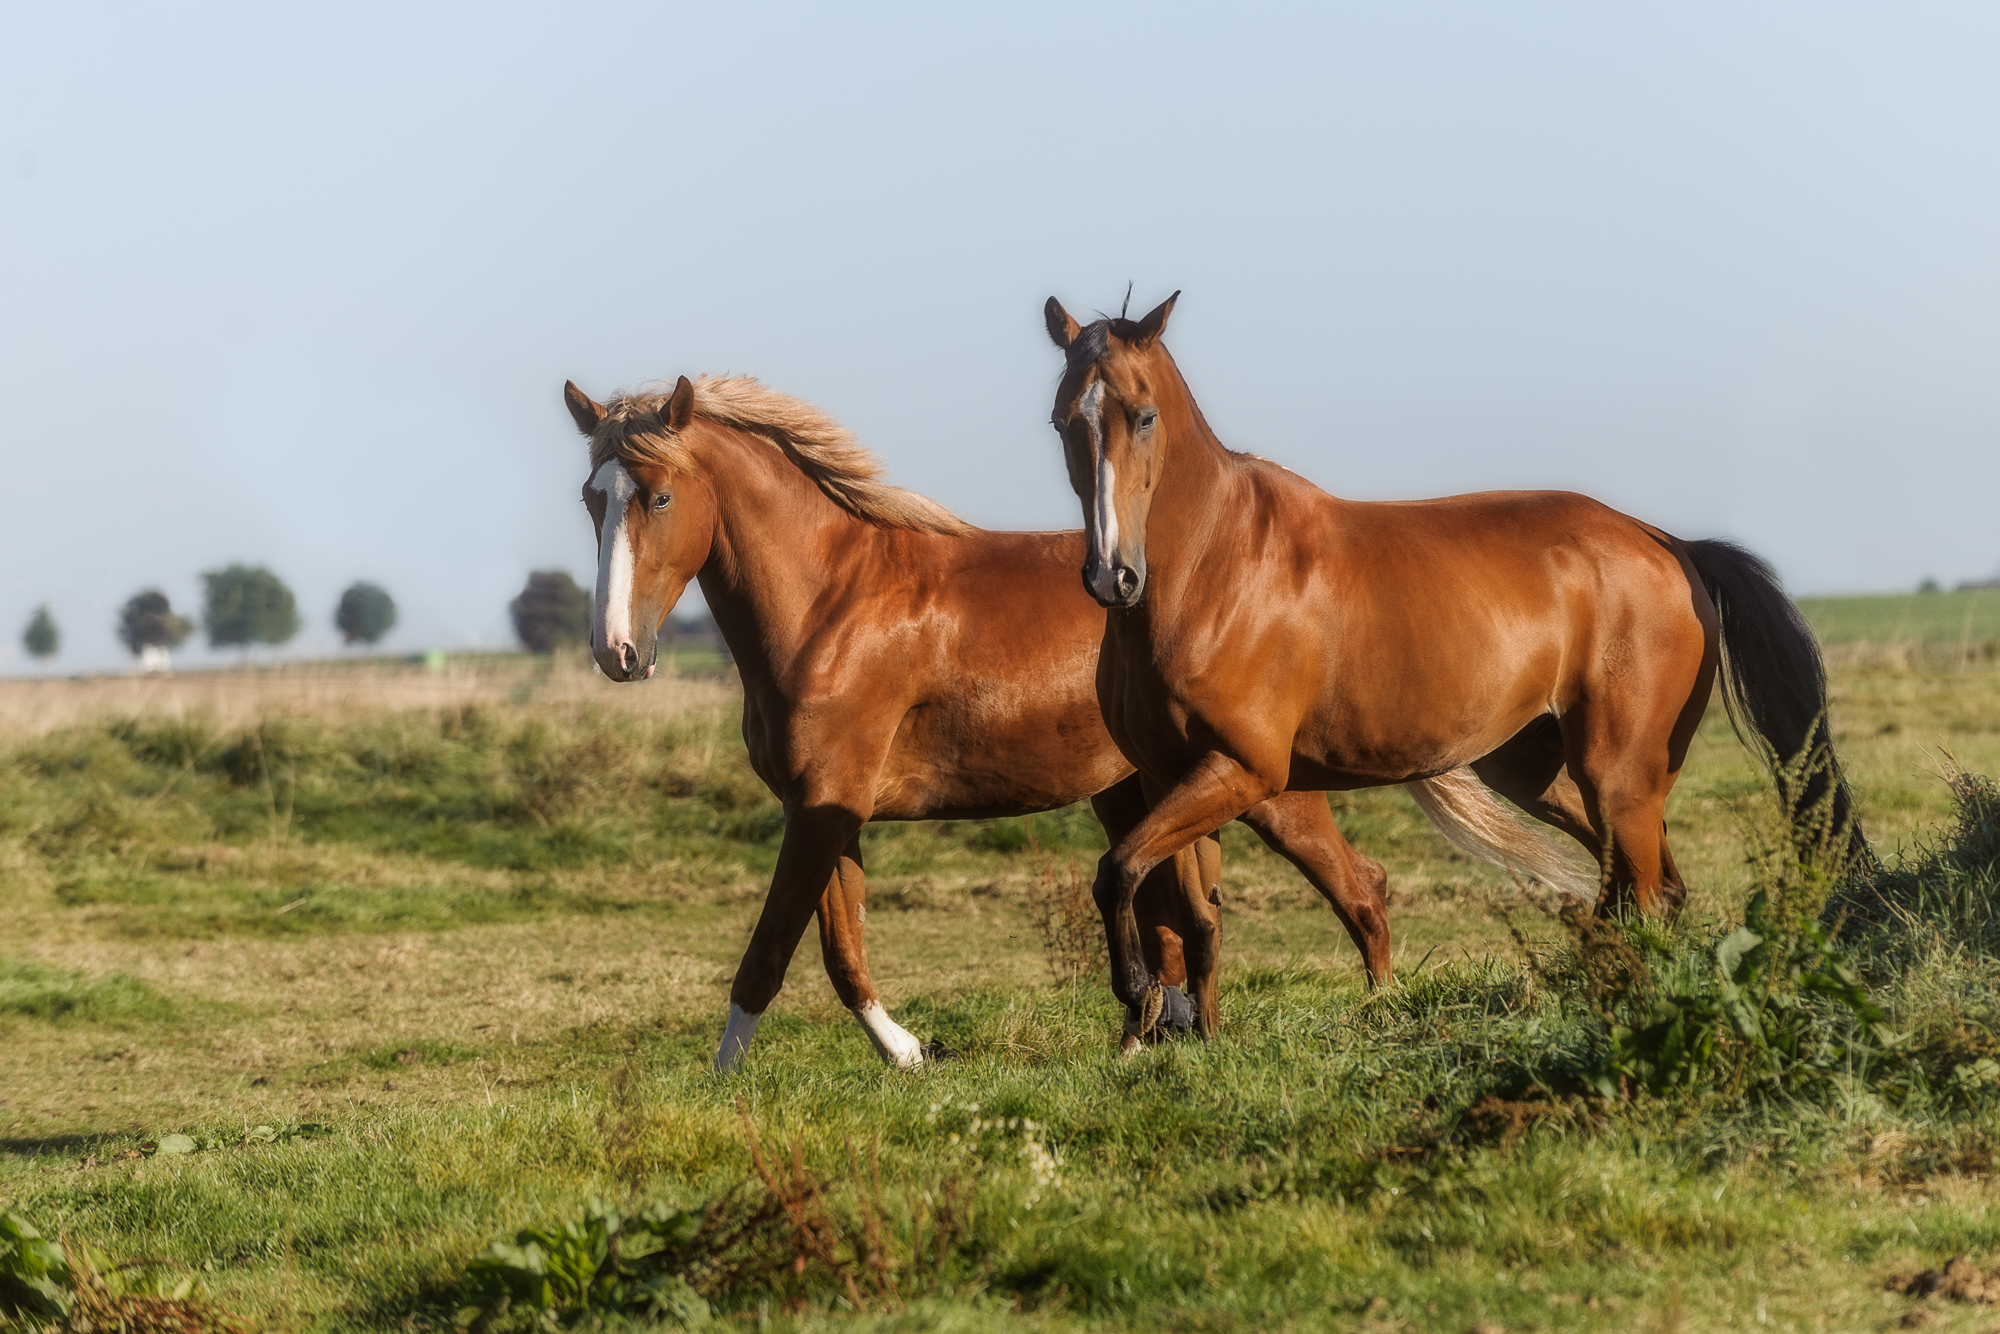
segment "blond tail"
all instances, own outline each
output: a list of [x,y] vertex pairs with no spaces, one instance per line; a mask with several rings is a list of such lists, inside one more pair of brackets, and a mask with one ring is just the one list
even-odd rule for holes
[[1469,768],[1459,768],[1437,777],[1404,784],[1424,814],[1452,844],[1468,854],[1540,881],[1563,894],[1594,901],[1598,891],[1597,877],[1563,854],[1553,841],[1515,818]]

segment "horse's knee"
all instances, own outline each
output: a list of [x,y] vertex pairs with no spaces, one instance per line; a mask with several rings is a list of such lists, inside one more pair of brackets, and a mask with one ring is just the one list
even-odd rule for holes
[[1139,869],[1121,866],[1108,851],[1100,860],[1097,874],[1092,887],[1092,898],[1099,910],[1109,918],[1133,909],[1140,887],[1151,868]]

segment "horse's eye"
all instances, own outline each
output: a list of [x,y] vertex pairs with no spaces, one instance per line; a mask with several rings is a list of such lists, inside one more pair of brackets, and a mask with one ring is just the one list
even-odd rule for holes
[[1140,417],[1139,430],[1149,430],[1155,425],[1156,413],[1149,409]]
[[671,493],[663,493],[656,496],[652,504],[652,509],[656,512],[665,510],[669,505],[671,498]]

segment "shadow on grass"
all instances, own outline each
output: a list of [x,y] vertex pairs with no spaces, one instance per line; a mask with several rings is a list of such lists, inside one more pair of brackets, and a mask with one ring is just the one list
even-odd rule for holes
[[0,1154],[23,1157],[60,1156],[84,1154],[117,1140],[131,1140],[130,1134],[122,1132],[86,1132],[38,1137],[20,1137],[0,1138]]

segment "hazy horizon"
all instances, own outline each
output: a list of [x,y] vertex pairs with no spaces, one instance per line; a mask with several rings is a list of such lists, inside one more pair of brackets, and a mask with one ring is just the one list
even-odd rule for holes
[[559,399],[566,377],[594,395],[682,373],[741,371],[828,409],[885,456],[893,478],[992,528],[1078,526],[1047,412],[1061,361],[1040,328],[1048,294],[1079,314],[1184,292],[1167,339],[1217,432],[1348,497],[1401,498],[1509,486],[1579,489],[1686,537],[1731,536],[1770,558],[1799,595],[1948,586],[2000,569],[2000,12],[1981,6],[1701,5],[1651,13],[1578,4],[1258,8],[1012,6],[986,13],[885,4],[867,10],[590,7],[19,10],[0,59],[0,673],[34,671],[19,634],[45,601],[65,636],[51,672],[121,667],[117,608],[148,585],[198,617],[200,572],[238,561],[270,566],[299,596],[301,655],[332,651],[334,600],[356,578],[388,587],[403,614],[387,650],[510,643],[506,606],[532,568],[565,568],[588,585],[594,551],[581,505],[584,453]]

